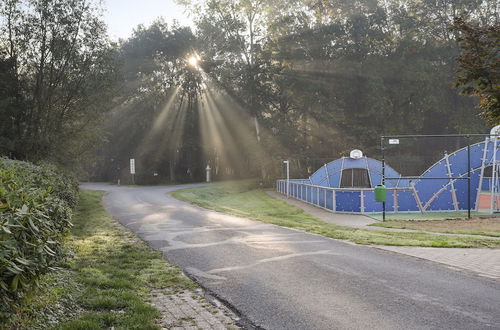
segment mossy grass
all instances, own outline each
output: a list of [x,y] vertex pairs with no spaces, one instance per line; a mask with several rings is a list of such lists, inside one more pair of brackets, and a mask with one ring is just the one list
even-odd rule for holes
[[101,329],[105,328],[126,329],[160,329],[154,321],[160,316],[158,311],[148,303],[152,290],[161,290],[172,292],[195,289],[197,285],[181,273],[180,269],[169,264],[164,260],[159,252],[152,251],[149,247],[120,225],[106,213],[101,204],[103,192],[82,190],[80,194],[80,202],[73,220],[74,225],[65,245],[73,255],[62,265],[61,270],[46,275],[40,279],[40,287],[27,294],[22,302],[12,309],[13,316],[4,328],[19,329]]
[[445,247],[469,248],[476,247],[500,248],[500,240],[470,237],[463,237],[451,235],[442,235],[419,232],[403,232],[373,231],[336,225],[327,223],[308,214],[296,207],[288,204],[271,196],[264,191],[247,184],[241,185],[236,183],[182,189],[171,193],[174,197],[206,208],[233,215],[252,219],[281,226],[293,228],[333,238],[347,240],[360,244],[407,246]]

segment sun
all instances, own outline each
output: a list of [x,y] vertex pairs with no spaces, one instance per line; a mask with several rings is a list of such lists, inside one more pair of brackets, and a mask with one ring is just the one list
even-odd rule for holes
[[198,68],[199,60],[197,56],[195,55],[191,55],[193,56],[188,57],[187,61],[190,66],[194,68]]

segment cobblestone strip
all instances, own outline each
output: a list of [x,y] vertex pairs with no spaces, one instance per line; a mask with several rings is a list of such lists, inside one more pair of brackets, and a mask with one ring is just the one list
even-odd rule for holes
[[157,308],[162,316],[158,323],[162,329],[177,330],[197,330],[201,329],[205,330],[240,329],[236,324],[235,315],[230,316],[228,312],[216,307],[208,302],[203,295],[202,290],[186,291],[178,293],[166,293],[162,291],[155,291],[152,296],[151,304]]

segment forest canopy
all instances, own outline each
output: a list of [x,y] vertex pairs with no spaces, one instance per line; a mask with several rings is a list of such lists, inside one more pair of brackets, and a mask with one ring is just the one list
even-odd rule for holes
[[101,133],[96,126],[108,106],[114,90],[117,67],[114,54],[115,50],[111,45],[107,37],[106,27],[99,14],[99,7],[86,0],[6,0],[1,2],[0,13],[1,17],[0,62],[1,87],[0,120],[0,153],[13,158],[34,161],[47,160],[68,167],[77,168],[82,157],[92,157],[89,146],[100,140]]
[[[95,6],[86,0],[4,1],[2,9],[2,50],[0,64],[2,102],[0,108],[1,153],[24,159],[50,159],[72,167],[76,159],[85,159],[81,166],[90,178],[108,180],[128,180],[128,159],[136,159],[137,183],[198,181],[202,179],[207,164],[213,169],[216,178],[260,177],[268,180],[281,174],[282,159],[291,159],[294,169],[303,175],[357,147],[373,157],[378,154],[379,136],[385,134],[474,133],[487,131],[487,126],[498,122],[498,58],[498,32],[499,16],[498,2],[493,0],[384,1],[320,0],[178,0],[194,20],[194,28],[166,23],[160,18],[149,26],[138,26],[130,37],[115,44],[111,43]],[[480,74],[469,66],[468,52],[476,53],[457,21],[474,26],[477,33],[490,33],[489,56],[491,90],[483,90],[475,75]]]

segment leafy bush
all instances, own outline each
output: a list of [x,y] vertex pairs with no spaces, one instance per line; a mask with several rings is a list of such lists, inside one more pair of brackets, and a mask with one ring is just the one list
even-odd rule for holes
[[76,206],[78,183],[74,178],[57,170],[54,166],[46,165],[37,166],[29,163],[0,158],[0,304],[5,305],[7,301],[16,297],[17,293],[35,283],[40,275],[52,269],[63,256],[61,241],[64,234],[71,225],[72,208]]

